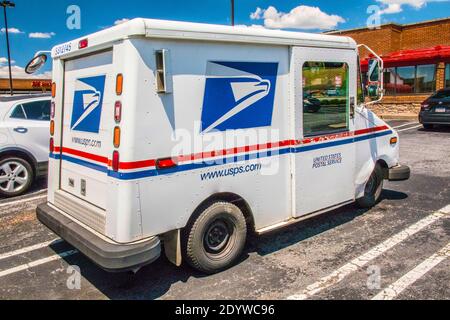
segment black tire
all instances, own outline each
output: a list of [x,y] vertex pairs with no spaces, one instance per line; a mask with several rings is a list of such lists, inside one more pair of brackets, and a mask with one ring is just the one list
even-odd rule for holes
[[426,130],[430,130],[434,128],[434,125],[430,124],[423,124],[424,129]]
[[208,274],[212,274],[220,272],[232,266],[239,258],[242,254],[247,238],[247,227],[245,218],[241,210],[236,206],[230,203],[224,202],[215,202],[199,214],[195,220],[184,230],[183,243],[183,249],[186,260],[190,266],[199,271]]
[[[0,196],[7,197],[7,198],[19,196],[25,193],[29,190],[33,183],[34,179],[34,173],[32,168],[29,162],[21,158],[11,157],[7,157],[0,159],[0,179],[3,177],[11,177],[6,181],[0,181]],[[3,169],[7,165],[12,169],[16,169],[20,164],[24,170],[20,174],[14,175],[9,174]],[[8,189],[9,183],[13,183],[14,190],[10,191]],[[24,182],[19,185],[19,178]]]
[[380,164],[377,164],[372,174],[366,184],[365,189],[365,193],[363,197],[357,200],[358,206],[362,208],[371,208],[375,206],[380,200],[383,187],[384,183],[384,177],[383,170]]

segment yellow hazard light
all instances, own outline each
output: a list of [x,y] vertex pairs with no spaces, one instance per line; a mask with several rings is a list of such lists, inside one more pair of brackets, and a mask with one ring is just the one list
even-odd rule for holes
[[114,130],[114,146],[115,148],[119,148],[120,147],[121,137],[121,131],[119,127],[115,127]]
[[118,96],[122,95],[123,89],[123,76],[122,74],[118,74],[116,78],[116,93]]
[[55,122],[52,120],[51,119],[50,126],[50,135],[53,136],[55,131]]
[[394,137],[390,139],[390,144],[392,145],[396,145],[398,142],[398,137]]

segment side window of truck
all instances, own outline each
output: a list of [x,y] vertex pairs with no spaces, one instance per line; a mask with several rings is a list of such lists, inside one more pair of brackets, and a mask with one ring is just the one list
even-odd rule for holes
[[347,63],[323,62],[306,62],[303,66],[303,127],[305,136],[314,136],[345,131],[349,130],[349,68]]

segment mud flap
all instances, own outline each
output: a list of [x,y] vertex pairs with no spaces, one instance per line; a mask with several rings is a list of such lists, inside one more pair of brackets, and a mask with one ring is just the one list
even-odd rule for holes
[[166,233],[162,238],[163,238],[164,247],[166,256],[170,262],[178,267],[180,267],[182,263],[181,239],[181,235],[180,230],[177,230]]

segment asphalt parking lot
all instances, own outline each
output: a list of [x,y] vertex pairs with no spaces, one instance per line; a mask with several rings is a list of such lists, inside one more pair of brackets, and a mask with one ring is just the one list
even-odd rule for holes
[[[36,205],[45,201],[45,181],[37,185],[31,194],[19,199],[0,200],[0,299],[240,299],[244,300],[275,299],[450,299],[450,128],[441,128],[425,132],[416,122],[392,121],[392,125],[398,128],[401,138],[401,162],[412,167],[413,173],[409,182],[385,183],[382,202],[370,210],[361,210],[351,205],[262,237],[252,237],[240,264],[225,272],[212,276],[204,276],[187,267],[175,268],[164,258],[136,273],[112,274],[104,272],[57,237],[37,221],[34,212]],[[77,269],[81,272],[80,283],[77,277]]]

